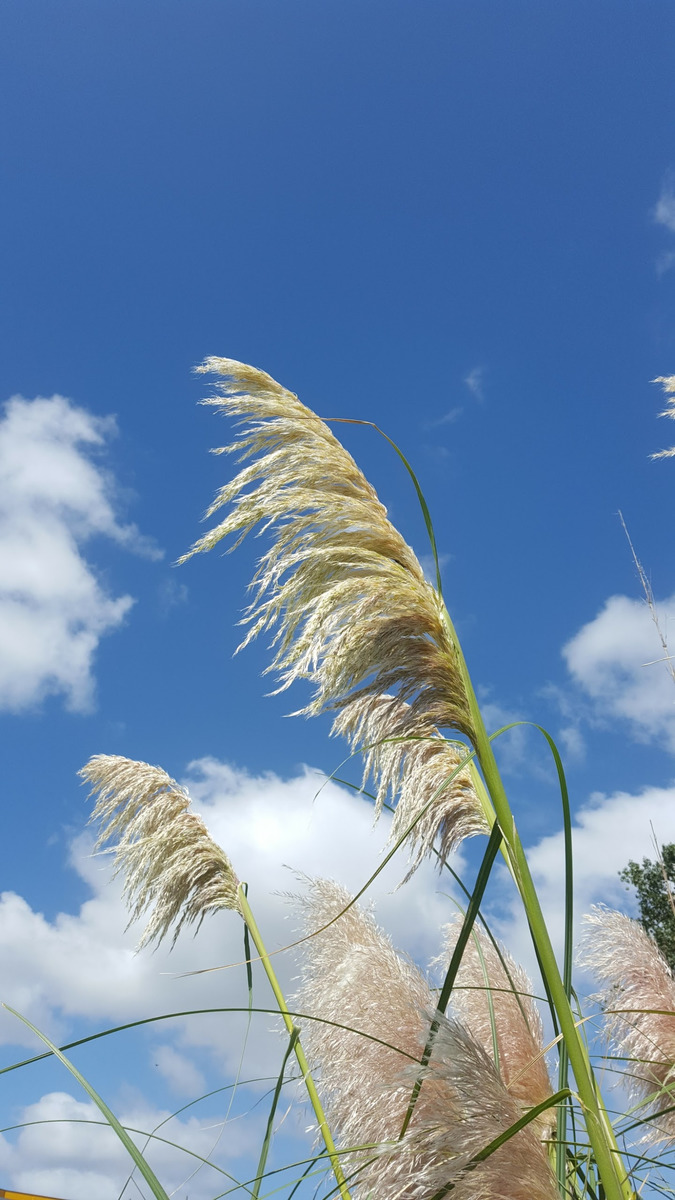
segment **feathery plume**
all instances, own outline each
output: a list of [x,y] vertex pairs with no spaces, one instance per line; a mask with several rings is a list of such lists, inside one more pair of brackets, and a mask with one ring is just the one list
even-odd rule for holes
[[138,947],[155,941],[158,945],[174,924],[173,944],[183,926],[196,922],[198,928],[207,913],[222,908],[239,910],[237,891],[239,882],[226,854],[210,836],[201,818],[189,811],[190,799],[188,792],[159,767],[117,756],[99,755],[93,757],[79,773],[90,785],[97,798],[91,820],[101,822],[96,849],[107,847],[114,855],[114,874],[124,873],[124,893],[132,924],[146,911],[151,910],[151,915]]
[[[667,402],[668,407],[659,414],[659,416],[668,418],[675,419],[675,375],[663,377],[657,377],[652,382],[662,384],[663,390],[667,397]],[[675,446],[655,453],[650,456],[652,459],[656,459],[675,456]]]
[[[268,670],[278,671],[281,691],[301,677],[314,683],[314,698],[302,712],[316,714],[327,709],[339,710],[335,728],[356,743],[371,747],[389,733],[383,715],[388,705],[399,737],[436,737],[438,729],[452,728],[472,740],[473,727],[455,646],[444,617],[442,599],[426,579],[414,553],[388,519],[377,494],[326,424],[265,372],[230,359],[208,358],[198,370],[223,375],[217,395],[204,402],[243,418],[244,432],[235,444],[216,453],[238,451],[239,460],[253,459],[218,494],[206,516],[231,505],[226,519],[197,541],[182,561],[232,535],[235,546],[257,525],[275,530],[275,542],[262,558],[253,580],[254,598],[244,619],[251,626],[242,646],[262,631],[274,630],[275,658]],[[412,740],[398,752],[397,766],[383,767],[388,751],[370,760],[391,779],[418,787],[423,754]],[[458,820],[457,829],[479,831],[486,827],[480,815],[480,803],[465,779],[451,791],[474,816]],[[426,849],[439,826],[449,826],[447,797],[445,812],[425,824]],[[439,746],[427,752],[428,763],[438,761]],[[466,834],[444,836],[448,846]],[[405,770],[401,761],[408,755],[412,763]]]
[[[303,1025],[303,1045],[321,1070],[322,1098],[329,1121],[343,1147],[375,1145],[378,1149],[355,1152],[347,1157],[351,1192],[360,1198],[375,1194],[379,1200],[427,1200],[452,1180],[456,1200],[553,1200],[557,1194],[544,1151],[532,1127],[524,1129],[483,1162],[471,1166],[471,1158],[522,1116],[522,1106],[505,1088],[491,1060],[460,1021],[442,1018],[410,1126],[402,1140],[398,1140],[436,1003],[434,992],[414,964],[396,953],[389,939],[368,915],[354,905],[340,919],[305,944],[303,981],[295,1002],[299,1011],[348,1026],[349,1030],[311,1020]],[[343,910],[351,898],[340,886],[326,880],[311,881],[308,893],[296,899],[308,931],[324,925]],[[389,1046],[369,1040],[364,1034],[386,1041]]]
[[[454,1011],[492,1060],[508,1092],[526,1108],[540,1104],[553,1094],[544,1054],[544,1032],[541,1014],[532,994],[532,983],[525,971],[501,945],[497,947],[483,931],[475,927],[465,949],[453,989],[451,1002]],[[445,928],[446,942],[444,963],[451,957],[461,928],[460,916]],[[555,1119],[554,1109],[549,1109],[538,1118],[538,1128],[544,1140],[550,1138]]]
[[598,999],[606,1013],[606,1034],[618,1054],[627,1061],[621,1066],[627,1074],[635,1102],[649,1100],[648,1111],[656,1116],[644,1140],[675,1142],[675,1112],[658,1115],[675,1103],[675,1075],[675,978],[655,943],[638,922],[620,913],[601,906],[595,906],[584,919],[587,927],[583,937],[580,955],[581,965],[591,970],[604,989]]
[[439,868],[465,837],[489,832],[489,827],[478,800],[468,767],[454,774],[468,753],[465,744],[444,739],[436,729],[411,711],[411,706],[390,695],[378,696],[360,696],[345,704],[335,719],[332,732],[344,736],[354,748],[364,747],[363,787],[372,777],[376,790],[376,814],[380,812],[389,795],[393,803],[399,796],[389,839],[394,843],[417,818],[411,836],[411,865],[408,877],[431,850],[438,836]]

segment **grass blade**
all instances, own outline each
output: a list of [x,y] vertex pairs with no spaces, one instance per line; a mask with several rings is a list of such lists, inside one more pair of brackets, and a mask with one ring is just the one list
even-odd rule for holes
[[74,1065],[51,1040],[25,1017],[8,1005],[3,1003],[3,1007],[31,1030],[62,1063],[82,1087],[99,1109],[131,1157],[140,1173],[149,1185],[156,1200],[169,1200],[169,1197],[147,1162],[129,1135],[101,1097]]
[[[438,1000],[437,1010],[440,1015],[445,1013],[466,946],[476,919],[494,861],[502,841],[502,833],[496,822],[492,829],[471,897]],[[423,1082],[421,1073],[415,1083],[400,1133],[402,1139],[409,1125]],[[420,1063],[422,1073],[430,1060],[435,1037],[439,1027],[438,1022],[433,1020]]]
[[290,1056],[294,1053],[300,1030],[294,1028],[291,1033],[288,1045],[283,1058],[279,1074],[274,1091],[261,1152],[256,1173],[256,1177],[252,1193],[252,1197],[257,1200],[264,1175],[272,1137],[275,1116],[284,1081],[285,1072]]

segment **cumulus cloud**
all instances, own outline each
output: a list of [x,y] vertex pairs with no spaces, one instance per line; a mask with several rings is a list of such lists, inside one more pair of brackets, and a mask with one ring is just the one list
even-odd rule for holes
[[[578,931],[580,917],[595,903],[602,902],[624,910],[634,903],[617,874],[631,860],[641,861],[643,857],[654,858],[652,826],[659,844],[675,842],[675,786],[667,788],[647,787],[635,794],[621,791],[608,796],[595,794],[576,814],[573,824],[574,883],[576,926]],[[527,856],[556,951],[561,956],[564,936],[564,836],[561,830],[541,839],[527,850]],[[495,926],[515,956],[528,963],[535,973],[529,935],[518,900],[512,900],[508,918],[496,917]]]
[[92,704],[94,685],[92,663],[100,638],[120,626],[133,603],[131,596],[111,597],[80,550],[95,534],[109,538],[127,549],[154,558],[162,555],[133,525],[120,523],[115,508],[114,481],[94,458],[115,431],[115,419],[97,417],[60,396],[27,400],[17,396],[6,404],[0,426],[0,709],[18,712],[38,703],[49,694],[63,694],[69,710],[86,711]]
[[[663,659],[663,650],[648,608],[643,601],[617,595],[609,598],[598,615],[583,627],[563,648],[563,656],[575,682],[591,700],[596,718],[604,722],[620,720],[640,742],[657,741],[675,752],[675,685],[666,664],[657,660]],[[675,618],[675,596],[655,604],[661,629],[667,635],[669,623]]]
[[[248,1005],[241,920],[232,912],[222,912],[205,921],[196,937],[182,933],[173,952],[166,947],[134,954],[139,929],[126,930],[120,880],[111,883],[108,857],[91,857],[88,837],[80,836],[72,846],[72,862],[92,893],[76,913],[59,913],[51,922],[12,892],[0,897],[0,960],[3,964],[2,998],[61,1042],[95,1027],[181,1010]],[[332,877],[353,892],[359,890],[380,863],[390,824],[388,814],[373,828],[373,805],[308,768],[286,781],[271,773],[254,776],[211,757],[190,764],[187,780],[195,805],[249,887],[249,898],[269,949],[280,950],[298,935],[281,892],[303,889],[295,872]],[[120,1193],[124,1155],[105,1131],[89,1142],[90,1127],[46,1125],[0,1145],[0,1167],[11,1174],[12,1184],[79,1200],[111,1200]],[[120,1071],[132,1083],[144,1069],[156,1069],[174,1092],[186,1097],[201,1093],[205,1077],[210,1086],[229,1085],[239,1070],[247,1018],[226,1012],[151,1025],[147,1033],[147,1061],[129,1060],[124,1034],[116,1035]],[[375,903],[377,916],[399,946],[424,961],[439,951],[439,928],[455,908],[431,866],[421,868],[404,888],[396,889],[406,871],[406,857],[402,853],[390,863],[363,901]],[[273,1015],[254,1016],[241,1078],[277,1075],[283,1045]],[[39,1100],[21,1119],[88,1119],[89,1103],[62,1092]],[[0,1019],[0,1041],[39,1049],[24,1026],[6,1013]],[[165,1134],[203,1154],[202,1125],[186,1121]],[[287,994],[293,990],[298,968],[294,953],[277,953],[274,966]],[[117,1113],[137,1129],[150,1130],[162,1114],[135,1111],[126,1103]],[[275,1009],[274,999],[262,971],[254,966],[254,1006]],[[261,1144],[255,1115],[238,1121],[235,1141],[251,1138],[251,1155]],[[153,1160],[164,1183],[177,1187],[179,1164],[161,1157]],[[210,1193],[194,1185],[176,1194],[193,1200],[225,1190],[211,1181]],[[239,964],[227,969],[182,977],[183,973],[226,964]]]
[[205,1080],[202,1073],[186,1055],[179,1053],[172,1045],[164,1044],[154,1048],[152,1055],[156,1066],[173,1093],[180,1095],[194,1097],[205,1092],[206,1087]]
[[[111,884],[109,858],[88,856],[89,840],[81,836],[73,845],[73,864],[93,893],[76,914],[60,913],[50,922],[13,891],[0,897],[0,958],[3,963],[3,999],[57,1039],[72,1032],[74,1018],[85,1018],[103,1025],[158,1013],[214,1006],[247,1004],[246,977],[242,966],[180,978],[183,973],[242,961],[242,925],[237,915],[225,911],[205,921],[197,937],[181,935],[173,952],[164,944],[155,952],[134,953],[140,930],[125,930],[126,918],[121,899],[121,880]],[[270,949],[279,949],[294,940],[295,932],[287,917],[289,909],[277,893],[302,888],[294,872],[332,877],[355,893],[379,865],[390,819],[386,814],[374,829],[372,804],[334,784],[309,769],[288,781],[271,774],[255,777],[210,757],[191,764],[188,781],[195,807],[230,856],[239,877],[248,881],[250,901]],[[439,891],[439,882],[430,865],[419,870],[405,889],[396,889],[406,870],[406,855],[400,854],[386,867],[365,899],[376,902],[378,915],[398,945],[424,959],[438,950],[438,930],[451,904]],[[245,1019],[187,1018],[179,1024],[179,1054],[189,1046],[206,1048],[224,1070],[231,1071],[237,1063]],[[253,1073],[267,1061],[270,1047],[279,1048],[268,1018],[263,1018],[253,1049]],[[33,1045],[27,1030],[5,1014],[0,1019],[0,1042]],[[292,954],[277,955],[277,971],[289,990],[297,967]],[[256,973],[256,1005],[274,1005],[264,978]],[[177,1061],[164,1056],[164,1073],[177,1069]]]
[[[117,1200],[123,1190],[124,1198],[147,1194],[133,1183],[124,1187],[133,1166],[127,1152],[92,1102],[78,1099],[67,1092],[51,1092],[19,1111],[17,1124],[25,1123],[15,1140],[0,1139],[0,1162],[5,1182],[18,1189],[63,1196],[73,1200]],[[186,1118],[172,1117],[170,1111],[155,1108],[140,1098],[119,1108],[116,1114],[141,1148],[166,1190],[178,1200],[206,1200],[230,1186],[242,1156],[253,1151],[260,1138],[260,1122],[238,1123],[236,1136],[224,1139],[227,1155],[219,1145],[214,1156],[220,1169],[202,1165],[196,1155],[211,1160],[225,1117],[204,1121],[192,1116]],[[145,1149],[146,1138],[141,1135],[158,1131]]]

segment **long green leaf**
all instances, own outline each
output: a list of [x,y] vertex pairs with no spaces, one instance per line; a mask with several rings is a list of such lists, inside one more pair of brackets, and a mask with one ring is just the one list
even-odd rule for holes
[[24,1016],[3,1002],[3,1007],[29,1028],[50,1050],[56,1056],[79,1083],[99,1109],[135,1163],[137,1168],[150,1187],[157,1200],[169,1200],[169,1197],[147,1162],[127,1132],[102,1098],[74,1065],[50,1039]]
[[[504,1144],[529,1124],[543,1112],[571,1096],[568,1088],[564,1094],[560,1091],[531,1109],[494,1139],[471,1159],[467,1170],[474,1168],[493,1154]],[[456,1185],[453,1181],[438,1190],[433,1196],[431,1200],[441,1200],[453,1190]]]
[[[479,909],[494,861],[502,840],[502,833],[496,823],[492,829],[466,914],[454,949],[437,1005],[437,1011],[441,1016],[445,1013],[459,967]],[[410,1123],[423,1081],[423,1073],[431,1057],[434,1041],[439,1028],[439,1022],[433,1019],[420,1063],[420,1073],[415,1083],[399,1136],[403,1137]]]
[[[55,1054],[80,1046],[110,1035],[162,1021],[190,1016],[226,1013],[246,1013],[252,1011],[258,1014],[279,1016],[279,1008],[255,1007],[250,1011],[248,1006],[222,1006],[192,1010],[184,1010],[140,1019],[78,1039],[63,1045],[0,1069],[0,1075],[43,1060]],[[383,1039],[346,1025],[307,1013],[286,1009],[287,1015],[301,1019],[314,1021],[351,1032],[386,1048],[394,1051],[410,1061],[418,1063],[417,1057]]]
[[298,1028],[293,1028],[290,1035],[289,1042],[284,1055],[274,1091],[257,1169],[252,1195],[257,1200],[259,1195],[260,1187],[264,1174],[272,1138],[275,1117],[284,1081],[285,1072],[289,1059],[294,1052],[299,1036]]

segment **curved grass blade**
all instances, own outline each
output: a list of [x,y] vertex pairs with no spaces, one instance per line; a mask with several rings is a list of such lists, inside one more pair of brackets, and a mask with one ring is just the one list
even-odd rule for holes
[[439,559],[434,530],[429,508],[416,475],[409,461],[395,442],[376,423],[365,420],[350,418],[321,418],[327,422],[335,422],[358,425],[372,428],[382,436],[393,448],[409,474],[414,486],[423,516],[432,551],[436,576],[436,586],[438,595],[442,597],[442,588]]
[[[558,777],[563,819],[565,884],[564,897],[564,934],[563,985],[569,1000],[572,994],[573,940],[573,859],[571,814],[568,789],[561,757],[554,740],[544,727],[532,722],[534,727],[544,736],[552,753]],[[567,1138],[567,1102],[558,1107],[556,1129],[556,1175],[559,1187],[564,1189],[566,1174],[565,1149]],[[559,1047],[558,1086],[559,1090],[567,1089],[569,1073],[569,1059],[567,1045],[563,1038]]]
[[[564,1093],[559,1091],[531,1109],[475,1155],[471,1158],[467,1171],[471,1169],[487,1159],[503,1145],[543,1112],[569,1098],[572,1094],[568,1088]],[[457,1186],[452,1182],[437,1191],[430,1200],[441,1200]]]
[[[0,1075],[48,1058],[53,1054],[58,1055],[65,1051],[116,1033],[166,1020],[198,1015],[206,1015],[222,1013],[248,1013],[250,1008],[239,1006],[224,1006],[191,1010],[184,1010],[140,1019],[84,1037],[21,1061],[0,1069]],[[316,1021],[357,1034],[401,1055],[412,1062],[418,1063],[418,1058],[382,1039],[349,1026],[310,1014],[294,1010],[286,1009],[287,1016]],[[255,1007],[251,1010],[258,1014],[279,1016],[278,1008]],[[44,1042],[44,1036],[38,1034]]]
[[285,1072],[289,1059],[294,1052],[299,1038],[299,1032],[298,1028],[293,1028],[289,1040],[282,1062],[278,1078],[275,1087],[258,1164],[254,1186],[251,1194],[254,1200],[258,1200],[260,1185],[265,1174],[265,1169],[271,1143],[276,1112],[284,1081]]
[[99,1109],[129,1154],[157,1200],[169,1200],[169,1197],[147,1162],[127,1132],[102,1098],[74,1065],[51,1040],[25,1017],[4,1002],[3,1007],[29,1028],[50,1049],[51,1053],[57,1057],[83,1088]]
[[[438,1014],[443,1015],[446,1010],[465,948],[468,942],[487,884],[493,864],[502,841],[502,832],[496,822],[492,829],[470,900],[438,1000],[437,1007]],[[439,1021],[433,1020],[420,1062],[420,1074],[415,1082],[399,1137],[403,1137],[410,1123],[423,1081],[422,1073],[430,1060],[434,1041],[439,1028]]]
[[[246,1184],[242,1184],[232,1174],[209,1159],[171,1140],[147,1131],[126,1125],[122,1127],[128,1132],[153,1140],[180,1151],[186,1155],[199,1161],[200,1165],[208,1166],[218,1173],[225,1176],[235,1184],[237,1188],[243,1188],[250,1191]],[[5,1127],[0,1132],[4,1133],[30,1127],[55,1124],[64,1124],[71,1125],[78,1124],[100,1127],[108,1127],[108,1121],[89,1120],[82,1118],[46,1118],[39,1120],[19,1123]],[[38,1197],[38,1200],[56,1200],[50,1197]],[[24,1193],[12,1193],[22,1197]],[[0,1188],[0,1200],[3,1194]]]

